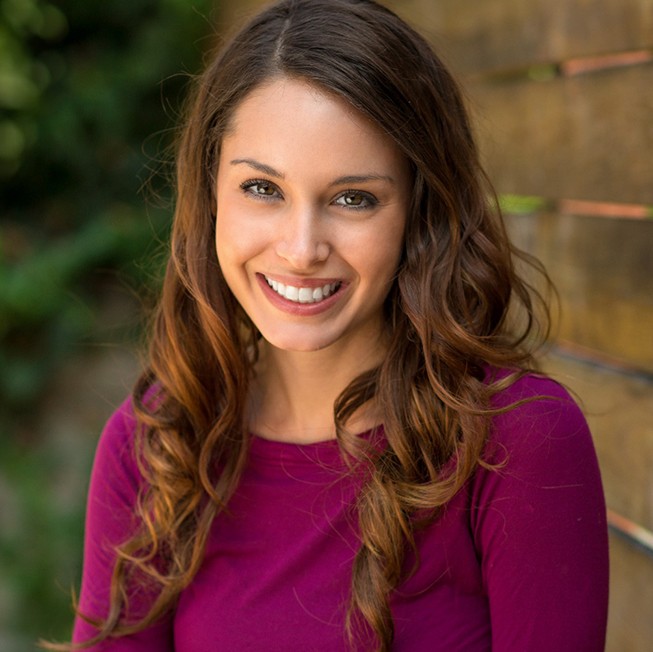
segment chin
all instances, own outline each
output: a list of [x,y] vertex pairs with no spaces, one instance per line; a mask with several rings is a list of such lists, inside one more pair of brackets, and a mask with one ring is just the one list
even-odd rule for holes
[[310,341],[304,342],[296,340],[289,341],[283,340],[269,340],[264,337],[264,341],[269,345],[279,350],[290,352],[303,353],[309,353],[324,350],[330,346],[331,342],[322,342]]
[[318,336],[302,336],[297,334],[289,333],[268,333],[262,332],[262,339],[269,345],[279,350],[291,352],[313,352],[323,350],[327,348],[334,343],[334,339],[330,337]]

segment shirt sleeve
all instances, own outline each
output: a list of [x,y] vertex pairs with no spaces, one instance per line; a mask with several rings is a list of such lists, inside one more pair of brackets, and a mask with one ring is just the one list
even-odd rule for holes
[[[79,612],[95,618],[107,616],[111,580],[115,559],[114,547],[131,537],[135,529],[134,508],[139,490],[143,482],[134,458],[133,445],[135,422],[131,407],[131,401],[127,400],[110,418],[99,440],[91,476],[87,505],[82,583],[79,605]],[[107,639],[99,644],[86,649],[96,652],[172,652],[174,648],[172,637],[172,624],[166,620],[135,635]],[[74,626],[73,641],[79,643],[88,640],[97,634],[97,630],[77,615]],[[131,606],[137,615],[147,612],[147,598]]]
[[604,651],[608,597],[608,549],[606,512],[599,470],[591,436],[582,413],[564,389],[551,380],[528,378],[518,381],[501,401],[507,404],[527,398],[527,402],[496,417],[488,446],[488,459],[496,468],[480,470],[474,480],[472,499],[472,531],[482,566],[483,580],[490,604],[493,652],[551,652],[600,652]]

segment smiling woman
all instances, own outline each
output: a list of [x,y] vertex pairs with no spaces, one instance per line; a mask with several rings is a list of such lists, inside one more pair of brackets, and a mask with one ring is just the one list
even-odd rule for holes
[[[375,366],[382,360],[384,345],[383,305],[398,266],[409,205],[410,181],[407,160],[392,139],[340,98],[302,80],[282,77],[252,92],[236,110],[229,133],[222,142],[217,179],[216,243],[220,268],[235,297],[262,336],[261,344],[269,356],[322,349],[322,365],[333,359],[346,377],[354,378],[361,370],[356,354],[368,349],[366,365]],[[323,382],[321,402],[333,403],[343,387]],[[257,130],[261,115],[265,115],[266,135],[261,139]],[[303,431],[303,424],[293,424],[293,429]],[[319,152],[319,156],[306,157],[308,152]],[[290,123],[286,117],[292,112],[295,117]]]
[[334,650],[597,652],[603,649],[607,600],[607,537],[602,489],[590,434],[578,408],[562,387],[533,371],[540,296],[514,272],[516,257],[538,266],[510,246],[479,161],[458,87],[426,42],[395,15],[372,0],[282,0],[255,17],[212,58],[191,99],[178,153],[178,195],[170,258],[146,368],[133,393],[107,425],[98,448],[89,497],[84,575],[73,646],[115,651]]
[[[302,80],[282,76],[252,92],[235,111],[231,128],[222,142],[217,179],[216,243],[220,268],[231,291],[260,334],[256,378],[269,377],[269,382],[256,382],[249,416],[250,426],[256,434],[303,443],[335,435],[332,406],[348,381],[380,363],[388,345],[383,306],[400,262],[411,187],[408,162],[393,140],[342,99]],[[367,419],[359,412],[356,428],[374,427],[379,417],[366,405]],[[296,385],[297,373],[319,380],[319,392],[305,383]],[[261,115],[265,115],[266,137],[260,139],[257,129]],[[306,157],[308,152],[319,152],[319,156]],[[314,351],[313,356],[295,354]],[[294,111],[294,121],[286,119]]]

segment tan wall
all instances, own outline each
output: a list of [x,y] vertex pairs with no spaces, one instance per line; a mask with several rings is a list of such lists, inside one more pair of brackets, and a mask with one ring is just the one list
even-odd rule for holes
[[[595,436],[609,507],[653,531],[653,209],[653,0],[388,0],[384,2],[428,36],[467,88],[484,160],[499,193],[541,197],[540,210],[507,216],[516,243],[542,258],[559,289],[562,309],[557,347],[546,362],[548,369],[576,391],[584,405]],[[613,534],[610,618],[608,652],[643,652],[653,648],[653,556]],[[225,24],[263,2],[222,2]],[[580,208],[562,200],[601,202]]]
[[[507,217],[515,241],[544,261],[560,292],[562,312],[557,337],[564,348],[548,358],[547,368],[577,392],[583,402],[595,437],[609,507],[648,529],[653,529],[653,218],[653,169],[651,162],[653,142],[653,4],[650,0],[412,0],[387,3],[428,34],[467,86],[485,163],[500,194],[534,195],[543,199],[540,211]],[[616,535],[612,535],[611,603],[607,649],[611,652],[638,652],[653,649],[653,557]],[[639,206],[585,206],[580,216],[565,199],[643,205]],[[626,214],[647,215],[644,219],[625,219]],[[573,74],[592,63],[596,70]]]

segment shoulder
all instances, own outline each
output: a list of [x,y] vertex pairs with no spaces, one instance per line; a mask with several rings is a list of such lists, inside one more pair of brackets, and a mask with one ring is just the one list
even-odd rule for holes
[[582,412],[567,390],[551,379],[537,375],[529,375],[520,379],[497,395],[495,403],[502,411],[494,416],[481,465],[471,479],[472,521],[479,547],[487,551],[493,542],[508,545],[511,540],[516,554],[525,541],[532,547],[531,537],[537,532],[541,538],[553,544],[560,532],[570,533],[586,526],[603,539],[605,527],[605,506],[598,462],[590,432]]
[[137,423],[133,408],[132,398],[129,396],[123,402],[112,414],[106,423],[102,431],[98,444],[97,455],[107,455],[123,457],[131,455],[133,448],[137,427]]
[[494,396],[493,405],[498,411],[493,415],[490,429],[482,457],[483,464],[472,479],[473,492],[478,503],[491,502],[499,495],[525,498],[541,499],[544,494],[572,500],[571,496],[576,494],[579,501],[587,500],[589,493],[598,506],[603,501],[599,466],[592,437],[583,413],[568,391],[559,383],[545,376],[530,374],[521,378]]
[[593,446],[588,426],[582,411],[567,389],[551,378],[537,374],[526,374],[493,397],[492,408],[499,411],[493,415],[489,438],[486,448],[486,456],[491,463],[507,461],[506,456],[515,455],[542,461],[556,454],[562,457],[572,456],[579,452],[594,455]]
[[138,423],[134,413],[132,399],[130,395],[111,415],[103,429],[97,445],[91,479],[91,496],[105,495],[113,495],[124,500],[131,500],[131,496],[137,493],[142,483],[142,479],[136,459],[136,442],[138,430]]
[[537,375],[526,375],[496,395],[494,405],[502,411],[494,415],[481,464],[470,480],[469,491],[471,525],[477,547],[488,568],[496,562],[499,549],[517,559],[527,550],[538,551],[541,558],[555,560],[554,550],[558,550],[560,560],[568,553],[560,550],[568,546],[575,551],[581,550],[588,536],[596,540],[596,558],[602,570],[606,546],[605,505],[599,467],[591,435],[581,410],[564,387],[551,379]]
[[[556,380],[544,374],[530,372],[522,376],[502,390],[496,393],[493,399],[493,408],[504,408],[520,403],[535,408],[546,406],[557,405],[566,409],[579,410],[578,406],[568,390]],[[508,371],[498,371],[488,378],[488,382],[505,382],[509,375]]]

